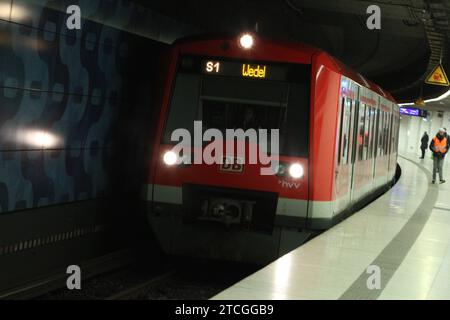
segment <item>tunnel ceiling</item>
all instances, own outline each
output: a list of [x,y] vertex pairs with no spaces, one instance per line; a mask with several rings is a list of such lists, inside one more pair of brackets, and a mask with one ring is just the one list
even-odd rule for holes
[[[240,32],[244,30],[255,30],[256,25],[259,34],[263,36],[306,42],[327,51],[384,88],[390,90],[399,101],[409,101],[421,97],[428,98],[440,95],[447,88],[422,84],[424,78],[439,61],[442,54],[444,66],[448,67],[446,45],[449,32],[450,0],[398,0],[394,1],[328,0],[207,0],[133,0],[143,5],[178,20],[198,27],[206,33],[227,32]],[[366,12],[367,7],[373,4],[379,5],[381,9],[381,30],[369,30],[366,26],[366,21],[369,16]]]

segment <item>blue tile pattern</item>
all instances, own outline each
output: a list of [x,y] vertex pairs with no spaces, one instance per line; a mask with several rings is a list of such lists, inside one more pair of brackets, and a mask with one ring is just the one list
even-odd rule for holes
[[[0,214],[16,210],[101,197],[108,193],[108,180],[113,170],[111,165],[117,145],[116,133],[121,115],[133,100],[134,73],[130,73],[130,65],[149,64],[141,50],[149,42],[160,41],[170,42],[179,37],[194,32],[190,28],[125,0],[13,0],[0,0]],[[68,30],[66,26],[67,15],[64,9],[73,4],[79,5],[82,11],[82,30]]]

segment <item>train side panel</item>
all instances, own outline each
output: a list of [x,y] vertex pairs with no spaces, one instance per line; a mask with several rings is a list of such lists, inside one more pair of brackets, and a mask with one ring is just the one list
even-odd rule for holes
[[310,200],[308,206],[308,227],[314,229],[321,229],[331,226],[333,211],[333,198],[335,167],[334,168],[336,134],[339,94],[341,75],[332,69],[326,55],[320,54],[313,60],[313,71],[312,80],[314,83],[314,102],[311,108],[310,151],[310,172],[310,183],[309,190]]
[[[386,189],[394,179],[397,156],[395,144],[397,139],[398,130],[395,126],[397,119],[395,112],[396,104],[367,87],[362,86],[351,79],[334,71],[322,64],[317,63],[315,80],[314,101],[311,113],[311,141],[310,164],[310,201],[308,207],[309,227],[313,229],[324,229],[328,228],[372,199]],[[332,142],[326,137],[327,133],[334,138]],[[325,114],[333,118],[328,120]],[[326,93],[322,88],[327,88]]]

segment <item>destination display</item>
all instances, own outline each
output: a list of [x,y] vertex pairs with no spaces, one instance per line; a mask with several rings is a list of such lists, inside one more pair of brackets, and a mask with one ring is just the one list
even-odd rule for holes
[[303,65],[280,65],[269,63],[245,61],[234,61],[218,59],[208,59],[203,57],[191,56],[184,56],[181,61],[180,70],[181,72],[198,73],[206,75],[253,79],[258,80],[287,81],[296,81],[304,80],[305,74],[305,68],[309,68],[309,66]]
[[282,81],[287,80],[287,67],[282,66],[270,65],[261,63],[236,62],[216,60],[203,60],[201,66],[203,75],[204,74],[225,76],[256,79],[265,80],[275,80]]

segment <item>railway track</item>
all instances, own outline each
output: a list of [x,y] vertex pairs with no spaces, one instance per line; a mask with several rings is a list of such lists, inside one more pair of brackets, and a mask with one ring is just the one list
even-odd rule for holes
[[245,265],[234,263],[203,261],[185,259],[173,262],[168,270],[127,288],[106,298],[106,300],[193,300],[205,300],[210,298],[258,269],[262,266]]
[[66,286],[67,275],[65,270],[61,270],[49,276],[30,282],[23,286],[1,293],[0,299],[9,299],[16,300],[27,299],[50,300],[163,300],[208,299],[256,270],[254,266],[244,266],[237,264],[180,259],[169,261],[167,265],[151,266],[137,262],[128,252],[124,251],[110,254],[79,265],[82,271],[81,290],[69,290]]
[[169,271],[152,279],[150,279],[134,286],[112,295],[104,300],[126,300],[131,299],[139,295],[139,294],[148,290],[152,287],[159,285],[165,281],[169,279],[174,277],[177,271]]
[[[30,281],[22,285],[0,292],[0,300],[21,300],[32,299],[43,296],[49,293],[66,287],[66,282],[68,275],[65,269],[60,269],[47,275]],[[128,250],[120,250],[79,264],[82,271],[82,278],[83,282],[99,275],[131,265],[134,261],[134,259]]]

